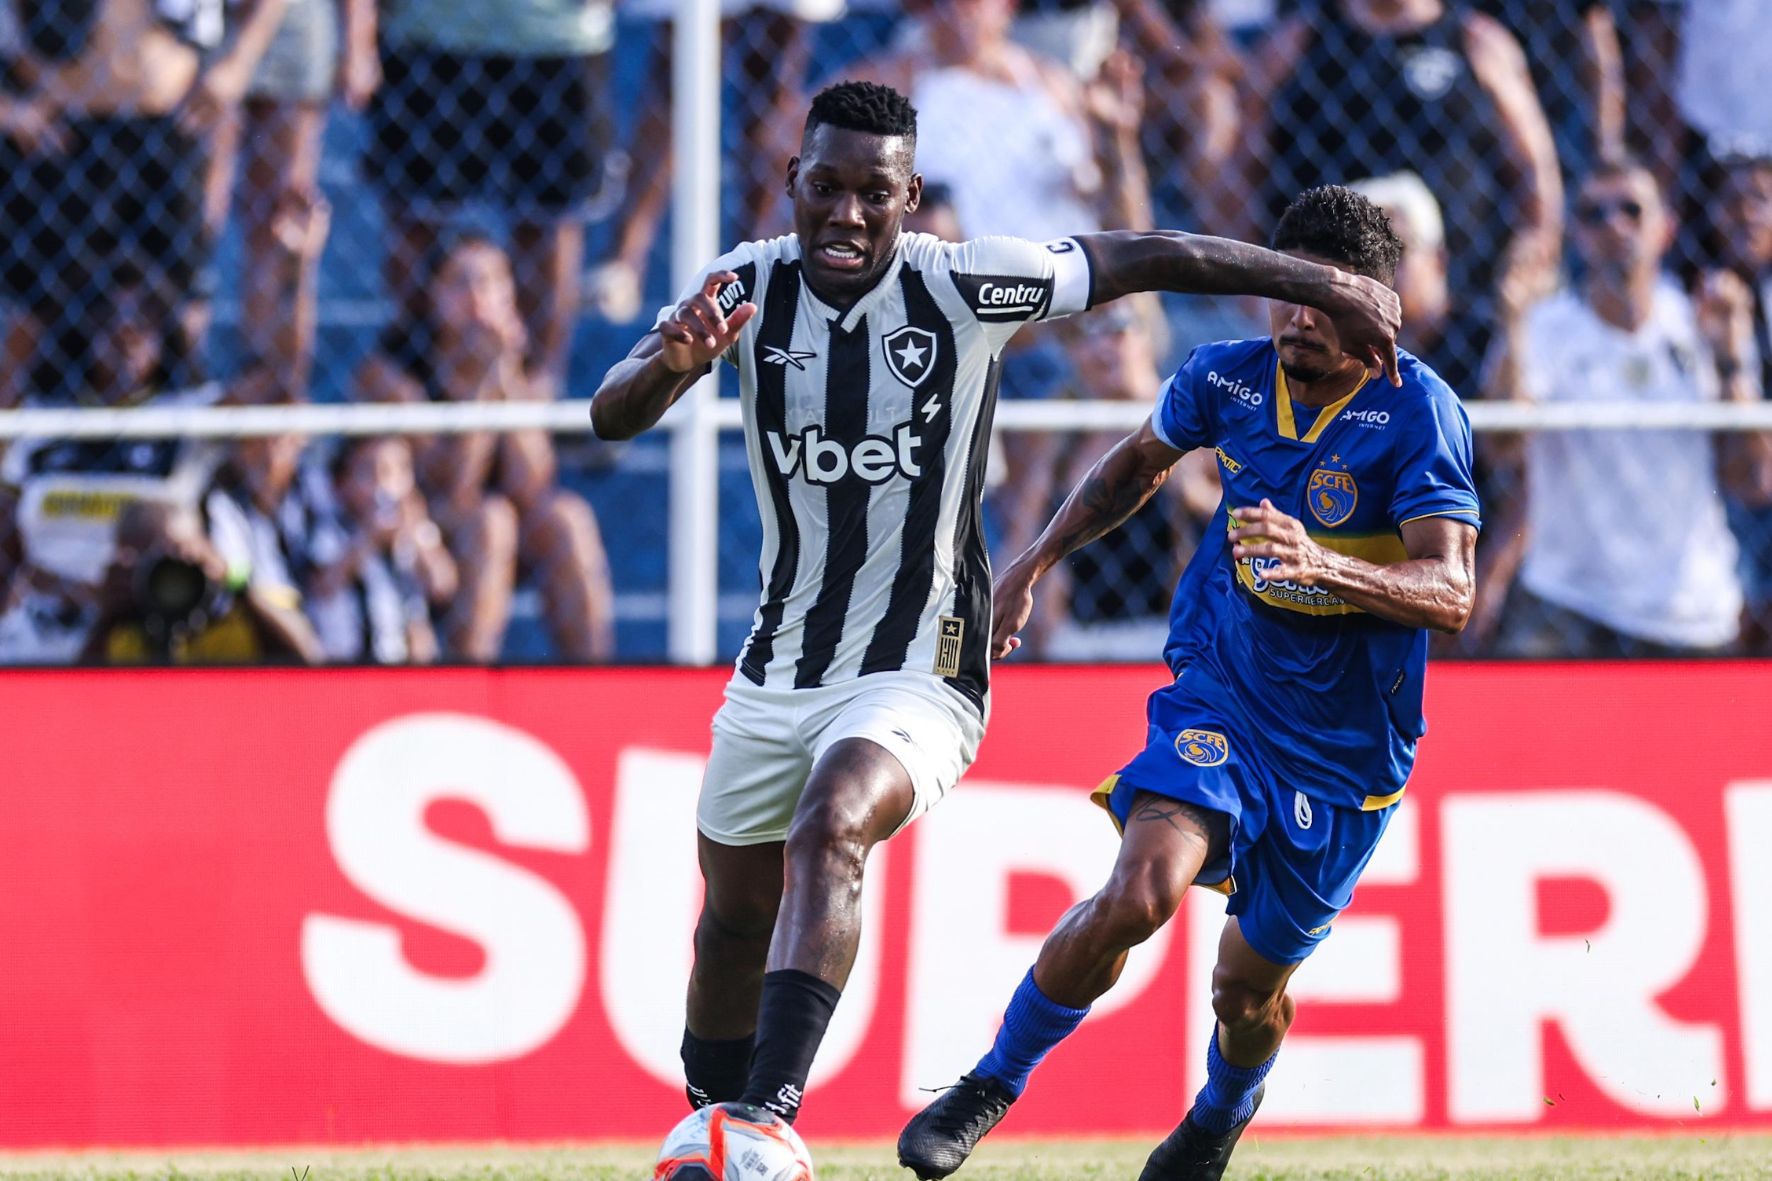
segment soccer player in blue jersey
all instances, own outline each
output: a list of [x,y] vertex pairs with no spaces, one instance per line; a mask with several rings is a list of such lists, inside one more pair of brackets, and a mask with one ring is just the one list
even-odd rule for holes
[[[1473,607],[1473,550],[1479,526],[1468,421],[1453,391],[1423,363],[1402,353],[1400,389],[1373,379],[1320,312],[1271,301],[1269,338],[1200,346],[1162,390],[1153,418],[1111,450],[1072,493],[1037,542],[1003,571],[994,587],[993,655],[1008,655],[1031,612],[1033,584],[1067,555],[1118,526],[1153,494],[1185,451],[1214,448],[1225,493],[1213,523],[1176,589],[1165,656],[1176,678],[1149,698],[1147,746],[1094,792],[1123,832],[1118,860],[1104,888],[1063,916],[1011,1000],[995,1043],[975,1068],[910,1122],[899,1139],[900,1161],[926,1180],[950,1175],[1004,1115],[1046,1053],[1073,1030],[1120,973],[1127,952],[1165,924],[1195,883],[1226,893],[1228,914],[1213,979],[1216,1036],[1208,1047],[1208,1080],[1181,1124],[1149,1157],[1140,1181],[1205,1181],[1221,1177],[1237,1138],[1252,1118],[1294,1009],[1285,985],[1345,906],[1403,791],[1424,726],[1421,705],[1428,630],[1460,631]],[[1300,194],[1275,227],[1274,249],[1390,283],[1402,249],[1383,212],[1352,190],[1331,185]]]

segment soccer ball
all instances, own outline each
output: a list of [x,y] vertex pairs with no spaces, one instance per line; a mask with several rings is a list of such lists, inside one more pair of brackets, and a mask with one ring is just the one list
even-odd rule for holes
[[813,1181],[813,1168],[804,1143],[789,1124],[765,1108],[739,1103],[726,1103],[699,1109],[680,1122],[667,1136],[653,1175],[655,1181]]

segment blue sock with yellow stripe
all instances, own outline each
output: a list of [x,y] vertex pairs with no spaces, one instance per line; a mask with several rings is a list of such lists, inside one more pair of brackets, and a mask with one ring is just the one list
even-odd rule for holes
[[1277,1057],[1277,1053],[1257,1066],[1245,1068],[1229,1064],[1220,1053],[1216,1026],[1208,1047],[1208,1076],[1206,1084],[1198,1094],[1190,1113],[1194,1123],[1209,1133],[1222,1134],[1253,1116],[1255,1092],[1267,1075]]
[[1057,1044],[1074,1031],[1089,1011],[1089,1007],[1071,1008],[1050,1000],[1038,987],[1031,967],[1008,1004],[1002,1025],[990,1050],[979,1062],[973,1073],[997,1080],[1013,1096],[1019,1097],[1032,1071]]

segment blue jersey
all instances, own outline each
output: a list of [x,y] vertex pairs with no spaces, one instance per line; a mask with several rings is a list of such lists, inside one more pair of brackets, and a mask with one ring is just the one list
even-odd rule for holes
[[1384,565],[1407,558],[1399,530],[1408,520],[1445,515],[1480,526],[1468,419],[1453,392],[1432,370],[1407,353],[1401,354],[1402,388],[1370,379],[1346,397],[1321,409],[1292,402],[1271,341],[1252,340],[1199,346],[1164,387],[1152,420],[1156,435],[1178,450],[1213,448],[1225,493],[1204,540],[1184,572],[1174,597],[1166,659],[1175,674],[1199,665],[1225,690],[1225,706],[1260,752],[1276,788],[1289,788],[1335,804],[1372,809],[1391,804],[1403,789],[1425,726],[1421,707],[1428,634],[1368,614],[1326,589],[1267,579],[1272,559],[1231,560],[1229,511],[1258,505],[1263,498],[1304,523],[1312,538],[1328,548]]

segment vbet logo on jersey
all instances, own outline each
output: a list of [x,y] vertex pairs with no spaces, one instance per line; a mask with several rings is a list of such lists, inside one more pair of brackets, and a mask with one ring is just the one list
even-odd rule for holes
[[824,438],[821,427],[811,426],[793,436],[771,431],[765,435],[778,471],[789,478],[800,472],[809,483],[816,485],[835,484],[852,474],[869,484],[882,484],[896,475],[914,479],[923,473],[914,453],[923,442],[909,423],[896,426],[891,437],[869,435],[849,447],[836,440]]

